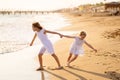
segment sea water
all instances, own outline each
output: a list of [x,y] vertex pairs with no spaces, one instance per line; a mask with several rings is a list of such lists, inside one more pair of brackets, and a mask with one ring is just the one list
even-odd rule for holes
[[[32,23],[35,22],[39,22],[45,29],[53,31],[56,31],[61,28],[67,26],[71,24],[67,21],[69,20],[65,18],[60,14],[56,13],[52,13],[50,14],[39,14],[27,15],[21,14],[23,15],[16,14],[18,15],[0,15],[0,53],[7,53],[14,52],[26,47],[27,46],[28,46],[32,39],[34,35],[34,32],[32,30]],[[52,42],[54,42],[60,38],[57,35],[56,37],[53,35],[47,35],[51,38]],[[38,45],[39,44],[39,40],[36,40],[34,45]]]

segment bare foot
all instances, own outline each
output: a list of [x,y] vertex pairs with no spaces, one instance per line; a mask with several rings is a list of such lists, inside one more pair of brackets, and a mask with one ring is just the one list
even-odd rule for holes
[[72,68],[71,67],[73,66],[70,66],[70,63],[67,63],[66,67]]
[[71,66],[70,65],[69,61],[68,63],[67,61],[67,67]]
[[49,68],[47,69],[54,70],[60,70],[64,68],[61,66],[60,67],[54,68]]
[[72,68],[72,66],[68,65],[70,66],[66,65],[65,67]]
[[36,71],[40,71],[45,69],[43,68],[40,68],[36,69]]
[[63,67],[61,66],[55,69],[58,70],[63,69]]

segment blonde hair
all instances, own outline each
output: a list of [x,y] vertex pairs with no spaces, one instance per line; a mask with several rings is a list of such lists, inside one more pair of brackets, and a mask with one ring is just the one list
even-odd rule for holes
[[81,31],[80,33],[80,37],[82,35],[88,36],[87,35],[85,31]]

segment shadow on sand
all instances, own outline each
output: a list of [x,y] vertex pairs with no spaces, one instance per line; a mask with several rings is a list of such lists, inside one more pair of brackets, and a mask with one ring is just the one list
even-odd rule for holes
[[63,70],[77,77],[81,80],[87,80],[87,79],[71,71],[66,69]]
[[[46,72],[62,80],[67,80],[67,79],[63,77],[51,72],[47,70],[43,70]],[[45,72],[41,71],[41,77],[42,79],[40,80],[45,80],[44,73]]]
[[[45,80],[45,77],[44,72],[46,72],[62,80],[69,80],[65,78],[56,74],[51,72],[52,71],[45,70],[44,71],[40,71],[41,73],[41,80]],[[65,71],[77,77],[81,80],[87,80],[87,79],[75,73],[65,69],[62,69]]]
[[45,76],[43,71],[39,71],[41,72],[41,80],[45,80]]
[[[72,67],[68,68],[71,69],[78,71],[83,72],[84,72],[97,76],[109,79],[116,80],[120,80],[120,73],[118,73],[114,71],[108,71],[104,73],[106,74],[103,74],[95,72],[84,70],[78,68]],[[45,71],[40,71],[41,73],[41,80],[45,80],[45,77],[44,72],[45,72],[54,76],[60,79],[61,80],[69,80],[64,77],[54,73],[48,70],[43,70]],[[67,69],[62,69],[65,71],[73,75],[74,76],[78,77],[80,80],[88,80],[86,78],[80,75],[75,73],[75,71],[74,72]]]
[[71,69],[84,72],[98,76],[103,77],[109,79],[110,79],[107,75],[103,74],[90,71],[80,69],[78,68],[73,67],[69,68]]
[[[39,71],[41,72],[41,80],[45,80],[45,77],[44,72],[45,72],[54,76],[62,80],[69,80],[61,76],[51,72],[52,71],[46,70],[43,71]],[[87,80],[87,79],[73,72],[66,69],[62,69],[65,71],[77,77],[81,80]]]

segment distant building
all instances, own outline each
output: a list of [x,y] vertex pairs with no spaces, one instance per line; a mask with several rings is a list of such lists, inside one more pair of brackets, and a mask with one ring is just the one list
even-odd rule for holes
[[111,3],[106,3],[105,6],[105,10],[108,11],[114,11],[112,12],[116,11],[120,11],[120,2],[109,2]]

